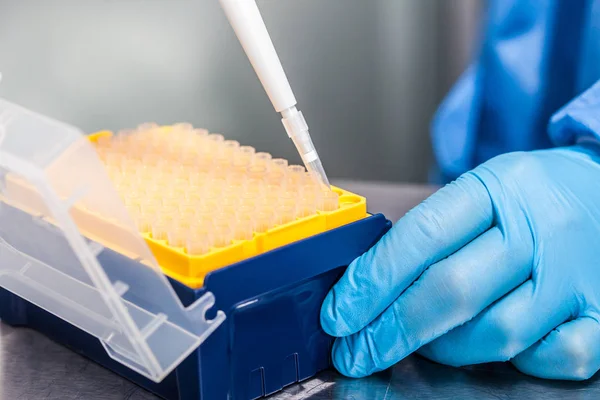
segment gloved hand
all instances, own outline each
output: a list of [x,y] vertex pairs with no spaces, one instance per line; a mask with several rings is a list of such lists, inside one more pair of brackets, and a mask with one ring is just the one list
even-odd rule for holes
[[513,153],[500,156],[478,167],[439,191],[407,214],[367,253],[353,262],[325,299],[321,312],[321,323],[326,332],[337,337],[332,353],[334,365],[345,376],[362,377],[387,368],[416,350],[432,360],[454,366],[509,360],[521,371],[536,377],[579,380],[588,378],[600,368],[600,145],[591,143],[579,146],[526,153]]

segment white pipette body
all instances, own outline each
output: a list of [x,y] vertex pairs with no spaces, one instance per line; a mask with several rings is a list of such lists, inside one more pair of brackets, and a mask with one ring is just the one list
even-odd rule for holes
[[255,0],[220,0],[221,5],[244,50],[261,82],[276,111],[282,114],[282,122],[288,135],[294,143],[308,171],[315,175],[325,185],[329,188],[329,182],[317,152],[312,142],[307,124],[302,114],[296,107],[296,100],[258,8]]

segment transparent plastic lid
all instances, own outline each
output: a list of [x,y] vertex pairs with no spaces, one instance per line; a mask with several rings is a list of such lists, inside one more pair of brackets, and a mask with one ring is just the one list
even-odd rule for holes
[[99,339],[111,357],[153,381],[159,382],[204,341],[226,318],[220,310],[212,321],[206,319],[205,312],[214,305],[214,296],[209,292],[187,308],[182,305],[129,216],[94,149],[84,134],[74,127],[55,121],[0,99],[0,286],[65,320]]

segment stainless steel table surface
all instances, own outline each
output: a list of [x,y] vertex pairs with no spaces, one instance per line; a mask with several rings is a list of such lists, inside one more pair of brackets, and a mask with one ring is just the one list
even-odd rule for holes
[[[288,387],[268,400],[323,399],[406,399],[421,398],[444,399],[450,398],[461,399],[533,399],[537,398],[600,399],[600,380],[596,377],[585,383],[554,382],[535,379],[521,374],[508,364],[492,364],[459,369],[438,365],[416,356],[410,356],[389,370],[372,377],[356,380],[344,378],[332,371],[327,371],[310,380]],[[80,356],[56,344],[37,333],[23,328],[16,329],[0,323],[0,400],[54,399],[59,400],[84,399],[121,400],[157,399],[156,397],[124,379]],[[370,211],[381,212],[394,221],[436,189],[431,187],[352,182],[335,182],[340,186],[364,195],[368,197]]]

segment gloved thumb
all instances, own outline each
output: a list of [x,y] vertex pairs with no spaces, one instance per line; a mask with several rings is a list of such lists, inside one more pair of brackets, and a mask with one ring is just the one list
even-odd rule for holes
[[321,311],[321,325],[328,334],[338,337],[348,336],[361,330],[386,309],[430,265],[450,255],[491,227],[493,216],[493,209],[491,200],[485,187],[477,177],[471,173],[467,173],[454,182],[441,189],[408,213],[369,251],[351,263],[345,274],[326,296]]

